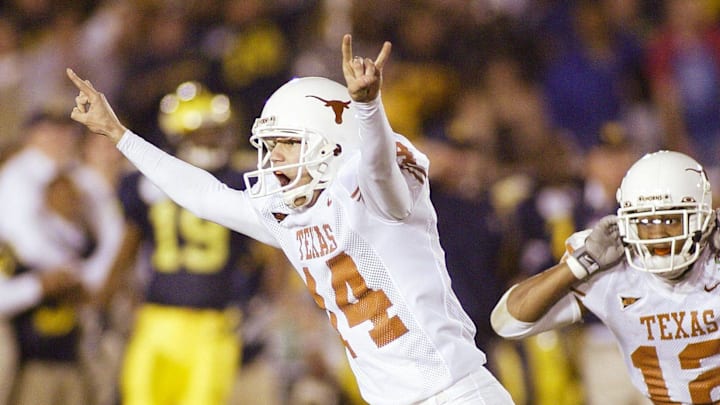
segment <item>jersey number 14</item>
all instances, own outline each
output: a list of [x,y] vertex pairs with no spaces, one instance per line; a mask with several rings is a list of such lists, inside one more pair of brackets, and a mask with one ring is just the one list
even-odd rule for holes
[[[383,347],[408,332],[407,327],[397,315],[389,316],[388,310],[393,304],[383,290],[373,290],[368,287],[352,258],[345,253],[341,253],[326,262],[331,271],[332,277],[331,283],[334,291],[336,304],[346,317],[349,327],[354,327],[366,321],[371,321],[373,327],[368,333],[377,347]],[[337,315],[328,309],[322,296],[317,293],[317,285],[308,268],[303,268],[307,286],[310,290],[317,305],[328,312],[333,326],[337,331]],[[356,357],[355,353],[346,341],[343,342],[353,357]],[[350,299],[350,292],[355,299]]]

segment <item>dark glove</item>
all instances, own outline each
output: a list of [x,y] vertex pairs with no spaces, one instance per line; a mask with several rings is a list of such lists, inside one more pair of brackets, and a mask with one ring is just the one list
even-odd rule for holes
[[579,279],[585,279],[595,272],[604,270],[613,266],[624,256],[624,247],[621,240],[616,215],[608,215],[597,222],[586,239],[584,245],[573,252],[567,259],[567,263],[575,276]]

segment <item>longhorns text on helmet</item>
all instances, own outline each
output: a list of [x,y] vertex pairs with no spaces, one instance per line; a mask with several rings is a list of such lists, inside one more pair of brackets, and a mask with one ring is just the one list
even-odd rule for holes
[[[660,151],[647,155],[634,164],[628,171],[617,193],[619,207],[617,211],[621,236],[626,246],[626,256],[630,265],[636,269],[650,272],[672,279],[683,273],[699,256],[714,228],[715,213],[712,208],[712,196],[710,184],[704,170],[700,164],[688,156],[678,152],[668,151]],[[682,221],[682,233],[678,235],[666,235],[653,239],[641,238],[638,231],[638,224],[642,222],[648,223],[651,218],[673,217]],[[670,244],[669,255],[653,255],[652,245]]]

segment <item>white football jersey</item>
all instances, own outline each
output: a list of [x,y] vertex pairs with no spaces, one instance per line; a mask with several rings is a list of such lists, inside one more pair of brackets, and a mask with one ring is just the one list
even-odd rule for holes
[[176,202],[200,216],[282,249],[304,281],[319,307],[326,311],[330,321],[338,332],[364,398],[372,404],[410,404],[424,399],[446,388],[484,365],[487,357],[474,343],[475,326],[462,308],[452,289],[437,231],[435,211],[431,203],[426,175],[428,160],[402,137],[397,136],[398,161],[416,202],[410,216],[400,221],[390,221],[373,214],[366,205],[358,185],[359,155],[346,163],[334,181],[311,207],[298,210],[289,209],[279,194],[251,200],[246,191],[233,190],[219,184],[206,174],[156,149],[134,134],[126,133],[117,147]]
[[[619,265],[593,276],[589,281],[578,286],[574,292],[583,305],[597,316],[615,335],[634,385],[647,396],[657,403],[670,404],[710,404],[720,400],[720,257],[710,248],[705,248],[687,278],[677,283],[671,284],[652,274],[630,268],[624,259]],[[585,239],[576,234],[568,241],[576,247]]]

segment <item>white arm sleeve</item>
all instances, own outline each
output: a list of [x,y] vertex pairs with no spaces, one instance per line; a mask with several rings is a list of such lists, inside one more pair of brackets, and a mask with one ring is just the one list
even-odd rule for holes
[[383,108],[380,95],[375,100],[367,103],[356,103],[360,125],[361,143],[361,175],[358,180],[361,193],[371,208],[378,214],[383,217],[396,220],[404,219],[410,214],[413,204],[412,194],[396,160],[396,152],[395,137]]
[[509,313],[507,306],[507,300],[510,293],[517,286],[512,286],[501,298],[493,310],[491,316],[491,325],[497,334],[506,339],[521,339],[577,322],[582,319],[582,314],[581,309],[576,299],[572,293],[568,294],[561,299],[541,318],[535,322],[525,322],[517,319]]
[[246,193],[242,191],[232,189],[218,180],[210,173],[174,157],[168,154],[130,131],[126,131],[116,146],[147,178],[178,204],[201,218],[212,221],[267,244],[277,247],[277,241],[261,222]]
[[34,306],[40,302],[43,294],[41,284],[37,278],[29,274],[24,274],[10,278],[0,278],[0,317],[9,318],[25,310]]

